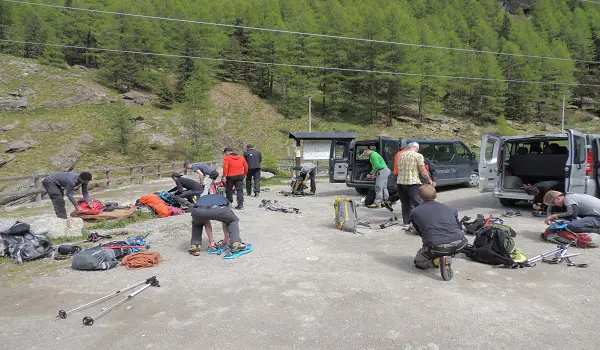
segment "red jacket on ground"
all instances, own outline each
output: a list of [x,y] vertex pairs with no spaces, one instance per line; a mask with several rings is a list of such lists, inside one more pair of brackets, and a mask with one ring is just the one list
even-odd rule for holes
[[231,154],[225,156],[224,161],[223,176],[228,177],[243,175],[246,176],[248,171],[248,166],[247,162],[243,156],[236,154]]

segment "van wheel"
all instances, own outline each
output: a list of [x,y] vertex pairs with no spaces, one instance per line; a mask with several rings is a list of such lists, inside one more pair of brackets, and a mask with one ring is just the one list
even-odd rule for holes
[[473,172],[470,176],[468,182],[466,182],[466,185],[470,187],[478,187],[479,185],[479,174],[475,172]]
[[369,190],[368,188],[362,188],[356,187],[355,189],[357,193],[363,195],[367,195]]
[[502,206],[509,207],[513,206],[519,201],[514,199],[500,198],[499,200]]

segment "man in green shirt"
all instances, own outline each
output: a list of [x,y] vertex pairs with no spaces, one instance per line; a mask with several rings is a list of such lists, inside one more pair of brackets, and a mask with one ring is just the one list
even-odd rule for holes
[[370,174],[367,175],[367,178],[371,179],[375,178],[375,191],[376,195],[374,203],[368,206],[371,208],[381,208],[383,203],[387,203],[389,195],[387,187],[388,179],[391,173],[384,160],[379,153],[366,148],[360,156],[368,156],[372,167]]

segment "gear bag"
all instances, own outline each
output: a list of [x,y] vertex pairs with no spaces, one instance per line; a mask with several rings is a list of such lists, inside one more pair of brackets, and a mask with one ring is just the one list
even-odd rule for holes
[[515,250],[515,243],[512,237],[516,237],[516,232],[508,226],[500,224],[490,224],[476,232],[476,236],[473,245],[464,251],[468,257],[476,261],[492,265],[513,265],[514,261],[511,255]]
[[166,217],[171,216],[172,212],[169,206],[156,194],[150,194],[139,199],[140,203],[148,206],[154,210],[156,214],[162,217]]
[[[52,244],[50,239],[44,235],[38,234],[30,230],[28,224],[17,222],[8,230],[0,233],[0,256],[9,256],[15,263],[20,264],[24,262],[42,258],[50,254],[53,250]],[[20,235],[11,235],[11,232],[14,233],[17,226],[20,227],[18,231]],[[22,230],[25,226],[22,225],[27,225],[27,231],[23,232]]]
[[104,247],[127,246],[130,244],[124,241],[115,241],[85,249],[73,255],[71,268],[79,270],[107,270],[115,267],[119,265],[122,258],[131,253],[131,248],[106,248]]
[[97,215],[101,213],[103,211],[104,207],[101,203],[101,202],[93,198],[90,198],[90,202],[94,205],[94,209],[86,202],[84,198],[80,198],[78,201],[78,205],[85,211],[77,214],[93,215]]
[[595,248],[599,246],[600,242],[600,235],[596,233],[575,233],[571,232],[566,229],[567,223],[557,223],[549,226],[541,236],[542,240],[553,243],[560,244],[573,244],[580,248]]
[[356,232],[358,221],[357,213],[356,208],[354,201],[350,198],[343,198],[337,197],[334,202],[335,214],[335,222],[338,228],[344,231]]

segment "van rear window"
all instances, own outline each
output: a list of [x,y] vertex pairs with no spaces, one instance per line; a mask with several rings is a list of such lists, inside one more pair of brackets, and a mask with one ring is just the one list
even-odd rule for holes
[[355,158],[356,160],[361,161],[368,161],[370,157],[366,156],[361,156],[361,155],[367,148],[373,151],[377,151],[377,147],[374,145],[357,145],[356,147]]

